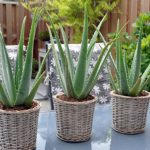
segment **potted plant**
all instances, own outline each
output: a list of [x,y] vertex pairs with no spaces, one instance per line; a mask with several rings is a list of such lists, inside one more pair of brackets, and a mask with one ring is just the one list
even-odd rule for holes
[[30,85],[30,81],[32,72],[33,50],[33,46],[36,28],[40,16],[35,13],[33,18],[30,32],[28,45],[27,48],[25,61],[23,58],[23,52],[24,34],[25,22],[26,18],[24,18],[21,31],[20,37],[19,46],[16,62],[15,70],[13,71],[11,67],[6,48],[1,30],[0,33],[0,49],[1,63],[2,81],[0,84],[0,149],[7,150],[32,150],[35,148],[36,140],[37,129],[38,117],[40,106],[39,102],[33,100],[38,87],[42,81],[44,73],[42,73],[44,64],[49,51],[47,53],[41,65],[38,73],[31,88]]
[[[111,92],[112,100],[112,115],[113,117],[112,128],[117,131],[123,133],[130,134],[134,134],[143,132],[145,127],[146,121],[147,112],[150,98],[150,93],[147,93],[149,92],[143,90],[146,85],[150,80],[150,76],[148,76],[150,71],[150,64],[144,72],[145,73],[141,74],[141,45],[142,31],[142,27],[141,27],[136,48],[130,69],[126,62],[126,52],[123,53],[123,49],[121,48],[121,44],[120,40],[116,40],[116,63],[114,63],[114,61],[112,57],[111,58],[111,63],[114,68],[114,75],[113,77],[110,71],[110,75],[111,81],[114,91]],[[119,29],[119,24],[118,27]]]
[[58,93],[54,98],[54,102],[56,113],[57,137],[65,141],[76,142],[86,141],[90,138],[91,134],[92,124],[94,109],[96,101],[96,97],[90,94],[91,91],[96,83],[100,71],[109,53],[114,40],[110,41],[102,50],[100,54],[93,70],[91,74],[88,74],[88,70],[93,49],[95,44],[97,40],[98,32],[100,28],[106,17],[106,15],[99,24],[88,46],[88,18],[87,11],[85,8],[84,19],[84,26],[81,47],[77,65],[76,67],[73,63],[72,56],[70,52],[68,43],[66,35],[62,26],[60,27],[62,35],[64,42],[65,48],[63,49],[56,30],[55,29],[53,22],[50,17],[48,19],[50,20],[53,31],[57,42],[58,52],[54,44],[53,37],[49,26],[48,28],[49,30],[53,53],[57,71],[60,81],[62,87],[65,93]]

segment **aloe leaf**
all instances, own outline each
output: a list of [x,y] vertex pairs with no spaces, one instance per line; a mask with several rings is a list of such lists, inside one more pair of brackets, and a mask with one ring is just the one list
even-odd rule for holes
[[91,91],[92,90],[94,86],[97,81],[99,74],[100,71],[102,67],[105,62],[105,61],[108,56],[110,51],[113,44],[112,40],[111,42],[108,43],[102,50],[95,65],[95,67],[94,67],[92,72],[91,75],[90,75],[87,83],[83,90],[81,95],[79,96],[82,98],[86,97]]
[[97,37],[99,33],[98,32],[100,29],[102,25],[105,21],[107,17],[107,14],[104,15],[104,16],[97,27],[97,31],[96,29],[90,41],[90,43],[88,49],[88,56],[89,60],[91,55],[92,55],[93,47],[94,49],[93,44],[95,44],[96,43]]
[[82,40],[81,48],[79,57],[77,67],[75,72],[74,83],[74,91],[76,95],[80,95],[84,87],[86,77],[87,73],[87,65],[86,67],[87,63],[87,55],[88,51],[87,47],[88,43],[88,19],[87,10],[85,7],[84,18],[84,26]]
[[141,81],[141,77],[140,76],[134,85],[130,90],[130,96],[138,96],[140,88]]
[[[116,46],[116,63],[118,70],[120,67],[119,68],[120,63],[119,65],[120,60],[119,62],[120,55],[119,57],[120,54],[121,44],[119,40],[116,40],[116,44],[115,42]],[[118,19],[117,26],[117,34],[119,32],[120,26],[120,21]]]
[[25,105],[30,106],[32,105],[32,102],[37,91],[39,86],[43,79],[43,77],[45,73],[46,72],[43,72],[36,81],[32,88],[32,90],[30,92],[28,97],[27,97],[25,101]]
[[140,86],[139,94],[142,92],[146,85],[150,83],[150,75]]
[[20,82],[22,74],[23,66],[23,52],[24,38],[25,27],[26,17],[24,17],[21,30],[20,39],[19,44],[17,57],[16,61],[15,74],[15,79],[16,91],[18,89]]
[[16,90],[14,81],[12,72],[11,67],[9,60],[9,59],[5,45],[3,37],[1,31],[0,33],[0,53],[1,59],[2,75],[2,83],[4,87],[5,91],[6,89],[5,93],[7,93],[8,98],[10,106],[13,106],[14,102],[16,98]]
[[43,71],[45,64],[47,58],[51,49],[48,49],[43,60],[41,64],[38,72],[35,78],[35,81],[34,80],[33,86],[35,82],[36,83],[36,79],[37,81],[38,79],[41,75],[41,74]]
[[120,90],[122,95],[129,95],[129,89],[127,75],[126,70],[124,64],[123,58],[122,49],[119,49],[119,72],[118,70],[120,77]]
[[70,73],[68,67],[69,69],[68,64],[67,60],[66,59],[65,69],[64,78],[65,76],[66,86],[68,91],[68,95],[66,96],[71,97],[75,97],[76,99],[76,95],[74,94],[73,83],[71,79]]
[[141,44],[142,34],[142,30],[140,30],[140,35],[139,36],[137,45],[136,50],[134,54],[134,56],[131,67],[130,74],[129,83],[131,87],[134,85],[138,78],[140,74],[141,66]]
[[74,77],[74,71],[75,73],[73,62],[73,58],[72,58],[68,44],[67,36],[66,35],[62,26],[61,27],[61,31],[63,38],[64,43],[66,52],[66,57],[68,61],[69,70],[71,75],[71,79],[75,78]]
[[127,80],[129,83],[129,79],[128,68],[127,60],[126,51],[124,53],[124,57],[123,57],[125,69]]
[[12,105],[9,101],[7,95],[4,90],[2,84],[0,82],[0,102],[7,107],[13,106]]
[[141,78],[141,84],[143,84],[150,73],[150,63],[149,65],[146,69]]
[[[61,44],[58,34],[54,26],[54,24],[48,12],[46,11],[48,15],[48,18],[51,24],[53,32],[57,42],[59,52],[60,56],[60,58],[62,65],[61,64],[63,72],[64,72],[65,65],[65,61],[66,57]],[[52,40],[53,40],[53,39],[52,38]]]
[[68,90],[67,92],[66,84],[63,73],[61,68],[61,64],[59,60],[59,56],[54,44],[52,33],[49,26],[47,24],[47,28],[48,28],[51,41],[52,51],[53,49],[53,54],[55,59],[56,69],[60,79],[60,82],[64,91],[65,94],[68,95]]
[[[117,79],[119,81],[119,79],[120,77],[119,77],[119,74],[115,62],[112,56],[111,52],[109,53],[109,60],[110,60],[111,64],[115,72]],[[107,45],[107,43],[104,37],[103,37],[103,35],[101,34],[101,32],[98,32],[101,39],[103,41],[105,47]],[[118,32],[118,36],[120,33],[122,29]],[[118,39],[116,38],[116,39]],[[117,37],[117,36],[116,36]],[[102,48],[102,47],[101,47]]]
[[116,65],[112,56],[110,52],[109,56],[110,64],[113,68],[115,72],[115,74],[117,78],[118,81],[120,79],[118,70],[117,69]]
[[110,80],[113,90],[115,90],[115,92],[119,94],[119,93],[115,84],[115,80],[114,80],[111,72],[108,68],[109,72],[109,76]]
[[[30,88],[30,83],[32,71],[32,67],[33,55],[33,51],[34,39],[37,25],[39,17],[38,15],[34,15],[31,27],[29,38],[27,49],[27,53],[24,66],[21,79],[20,84],[17,95],[17,98],[15,103],[17,104],[15,105],[22,105],[28,96]],[[25,85],[27,86],[24,86]]]

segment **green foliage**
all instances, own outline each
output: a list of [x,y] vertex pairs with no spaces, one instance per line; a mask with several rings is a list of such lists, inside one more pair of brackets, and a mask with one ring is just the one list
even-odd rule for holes
[[49,51],[47,53],[43,61],[32,87],[30,89],[30,83],[32,71],[33,53],[33,49],[35,34],[37,26],[38,21],[40,17],[36,12],[33,17],[29,38],[27,49],[27,52],[26,57],[24,62],[23,59],[23,53],[24,37],[24,33],[26,18],[24,18],[21,31],[19,44],[19,48],[17,56],[15,72],[12,71],[6,48],[5,45],[2,33],[0,30],[0,50],[2,69],[2,83],[0,83],[0,101],[4,106],[9,107],[13,107],[23,105],[31,106],[34,97],[38,87],[42,80],[44,73],[42,73],[44,64],[45,61]]
[[[74,41],[77,42],[81,42],[83,24],[82,21],[84,17],[84,4],[87,3],[88,12],[89,22],[89,38],[91,38],[94,30],[93,25],[94,24],[99,22],[98,19],[103,16],[107,12],[109,12],[116,8],[120,0],[76,0],[58,0],[50,1],[52,0],[48,0],[42,5],[38,6],[39,8],[42,7],[50,13],[48,14],[50,14],[55,26],[55,28],[59,28],[59,23],[61,20],[62,25],[72,27],[74,30]],[[32,11],[37,7],[33,7],[33,0],[32,2],[24,3],[23,2],[23,6],[31,11]],[[43,18],[47,21],[49,21],[49,17],[45,14],[43,14]],[[34,3],[37,3],[39,1],[35,0],[34,1]]]
[[[122,48],[126,51],[127,55],[127,63],[129,67],[131,67],[132,59],[134,55],[135,50],[136,48],[137,38],[139,34],[140,28],[140,26],[143,26],[142,39],[142,45],[141,61],[141,71],[143,74],[145,70],[148,65],[149,65],[150,61],[150,12],[146,12],[148,13],[141,13],[139,17],[138,17],[136,21],[133,25],[134,29],[130,36],[128,33],[123,33],[122,36]],[[149,91],[150,91],[150,83],[145,86],[145,89]],[[116,34],[114,33],[112,33],[108,35],[111,37],[112,37]],[[150,73],[149,74],[150,76]]]
[[38,36],[41,41],[49,41],[50,40],[49,36],[49,32],[47,31],[41,31]]
[[143,31],[142,36],[143,38],[147,37],[150,33],[150,12],[146,12],[148,13],[141,13],[134,24],[133,25],[134,29],[135,28],[134,34],[137,35],[139,34],[139,30],[141,25],[143,26]]
[[114,79],[110,71],[110,77],[112,85],[117,94],[129,96],[140,96],[145,86],[149,83],[150,79],[149,72],[150,74],[150,62],[149,64],[146,69],[145,69],[143,74],[141,74],[141,62],[142,40],[142,26],[139,33],[139,35],[138,40],[136,46],[136,50],[135,50],[131,65],[130,68],[127,63],[126,51],[122,51],[124,50],[120,39],[116,41],[116,46],[115,44],[116,52],[116,63],[113,62],[115,62],[111,56],[111,62],[113,65],[115,73],[115,77]]
[[57,41],[58,48],[59,54],[57,51],[54,44],[52,33],[50,29],[50,27],[48,27],[50,35],[50,38],[52,42],[52,47],[56,66],[57,72],[59,76],[60,81],[64,91],[65,95],[69,97],[72,97],[78,100],[86,98],[89,94],[95,85],[103,65],[104,64],[107,57],[108,56],[114,41],[114,40],[111,41],[102,48],[102,50],[99,56],[91,74],[88,74],[88,71],[92,53],[97,39],[98,34],[103,22],[104,22],[106,16],[104,16],[104,17],[97,27],[97,28],[93,35],[91,40],[88,46],[88,18],[86,9],[85,8],[84,21],[84,26],[82,38],[81,47],[77,65],[75,67],[72,61],[72,56],[70,52],[68,44],[67,37],[62,27],[61,28],[62,35],[64,40],[65,48],[63,49],[59,39],[58,35],[51,18],[49,17],[50,21],[52,25],[52,29],[54,33],[54,35]]

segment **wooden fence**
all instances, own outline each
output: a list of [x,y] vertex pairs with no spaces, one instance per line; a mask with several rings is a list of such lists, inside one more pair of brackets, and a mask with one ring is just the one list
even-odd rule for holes
[[[20,5],[17,3],[2,3],[1,1],[0,6],[0,22],[2,30],[3,31],[5,40],[7,44],[17,44],[19,39],[20,30],[22,21],[24,16],[28,17],[26,24],[25,35],[25,43],[27,43],[28,39],[28,34],[30,29],[31,21],[31,14]],[[121,0],[121,2],[119,5],[121,12],[120,14],[114,12],[110,14],[107,22],[105,22],[102,28],[102,32],[106,37],[107,33],[115,31],[118,18],[119,18],[122,25],[126,23],[127,21],[129,22],[125,29],[124,30],[130,33],[131,33],[132,29],[132,24],[136,19],[140,12],[146,12],[150,11],[150,0]],[[35,43],[34,53],[34,57],[37,58],[38,54],[38,48],[43,46],[43,43],[38,40],[38,33],[41,31],[46,29],[45,23],[42,21],[40,21],[36,34]],[[73,33],[72,29],[68,28],[67,27],[66,31],[70,38],[70,42]]]

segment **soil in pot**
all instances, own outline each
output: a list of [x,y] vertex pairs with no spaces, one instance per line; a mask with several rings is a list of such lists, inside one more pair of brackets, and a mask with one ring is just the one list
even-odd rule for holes
[[19,111],[31,109],[37,106],[37,103],[35,102],[34,101],[30,107],[25,105],[17,106],[11,108],[7,108],[7,107],[0,103],[0,109],[7,111],[18,112]]
[[72,97],[67,97],[66,95],[62,94],[63,95],[59,95],[56,97],[64,101],[71,102],[81,102],[93,100],[95,98],[91,95],[88,95],[86,98],[79,100]]

